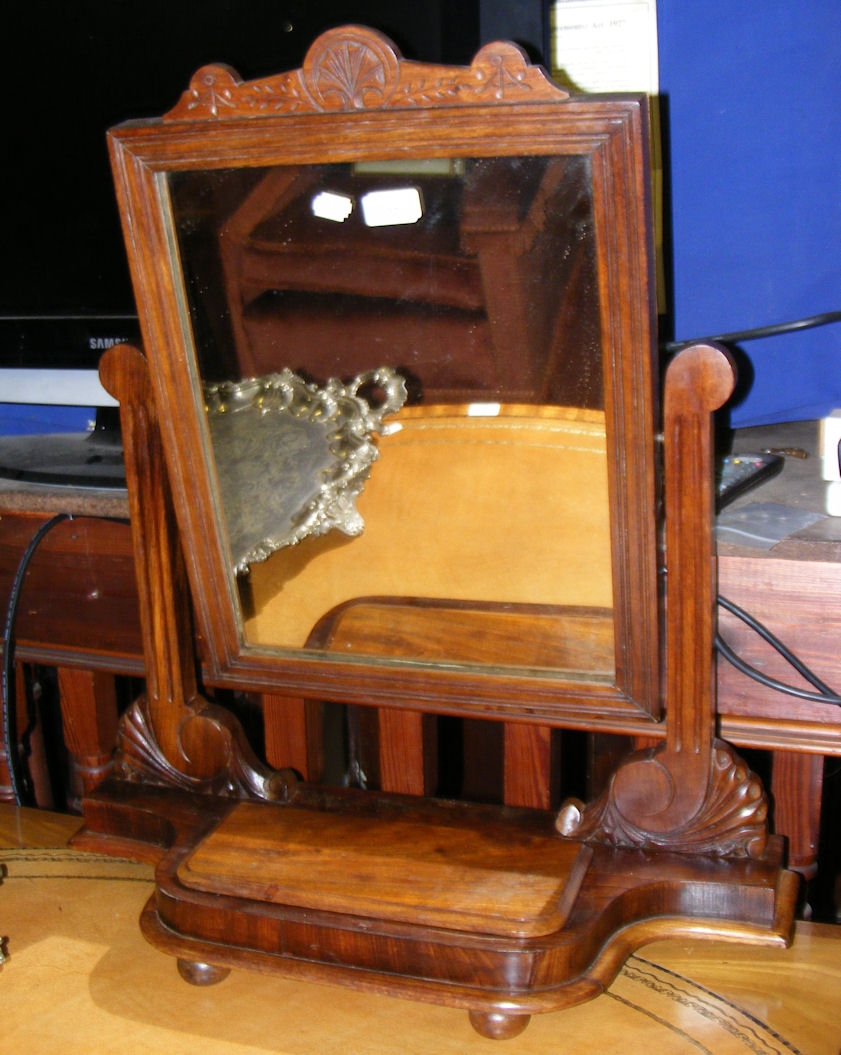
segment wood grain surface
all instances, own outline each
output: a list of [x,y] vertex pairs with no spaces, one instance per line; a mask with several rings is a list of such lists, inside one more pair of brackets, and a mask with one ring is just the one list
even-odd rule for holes
[[506,936],[544,935],[562,927],[576,898],[592,855],[589,848],[545,834],[521,833],[511,825],[419,823],[400,814],[390,818],[327,812],[291,807],[268,810],[258,803],[241,802],[178,868],[178,879],[193,889],[318,910],[344,912],[373,917]]

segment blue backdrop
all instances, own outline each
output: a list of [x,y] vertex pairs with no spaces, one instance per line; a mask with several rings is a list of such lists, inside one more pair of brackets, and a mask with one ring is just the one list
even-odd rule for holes
[[[658,0],[660,88],[665,100],[671,207],[672,277],[671,302],[675,339],[731,332],[841,309],[841,0]],[[731,423],[741,425],[819,417],[841,404],[841,323],[804,332],[743,343],[754,373],[747,395],[732,409]]]

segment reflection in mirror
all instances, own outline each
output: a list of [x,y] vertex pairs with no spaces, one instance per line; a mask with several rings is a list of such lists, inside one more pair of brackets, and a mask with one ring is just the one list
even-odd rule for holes
[[[378,455],[371,435],[382,428],[382,417],[401,409],[406,397],[406,386],[398,373],[388,368],[363,373],[346,385],[334,378],[321,388],[285,368],[281,372],[238,382],[224,382],[205,385],[204,396],[235,573],[247,573],[251,566],[280,549],[337,528],[350,536],[359,534],[364,526],[353,503]],[[248,479],[264,482],[257,501],[251,489],[241,486],[241,470],[247,466]],[[362,397],[366,387],[382,389],[386,396],[376,407]]]
[[609,677],[614,673],[611,550],[601,344],[589,164],[584,157],[515,156],[177,172],[169,175],[172,212],[191,317],[245,639],[250,645],[544,669]]

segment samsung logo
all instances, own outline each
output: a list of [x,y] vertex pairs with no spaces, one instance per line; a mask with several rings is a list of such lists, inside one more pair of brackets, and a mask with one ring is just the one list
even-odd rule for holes
[[128,342],[128,338],[124,337],[91,337],[89,340],[89,349],[95,351],[107,350],[115,345]]

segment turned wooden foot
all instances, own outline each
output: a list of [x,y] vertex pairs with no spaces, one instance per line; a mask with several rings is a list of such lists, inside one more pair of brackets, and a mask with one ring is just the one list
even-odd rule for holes
[[208,986],[216,984],[224,980],[230,974],[230,969],[201,962],[190,961],[177,958],[177,968],[182,978],[189,983],[196,986]]
[[469,1018],[472,1026],[480,1035],[488,1039],[510,1039],[520,1034],[528,1025],[531,1016],[527,1014],[469,1011]]

